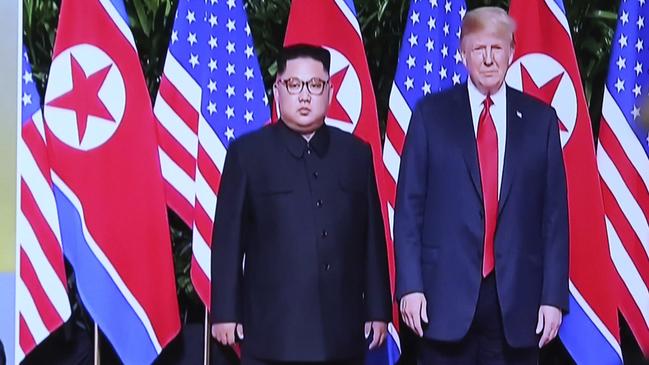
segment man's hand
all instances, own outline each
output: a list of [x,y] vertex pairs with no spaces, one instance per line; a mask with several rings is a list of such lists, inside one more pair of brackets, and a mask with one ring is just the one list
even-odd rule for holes
[[364,330],[365,334],[366,339],[372,331],[373,334],[372,341],[369,346],[370,350],[381,346],[384,342],[386,338],[387,334],[387,323],[378,321],[369,321],[365,322],[365,326]]
[[211,330],[212,335],[220,344],[228,346],[235,344],[235,330],[238,337],[241,341],[244,337],[243,330],[243,325],[233,322],[228,322],[226,323],[217,323],[212,325]]
[[400,302],[400,311],[403,319],[407,326],[415,332],[418,336],[423,337],[422,321],[428,324],[427,310],[426,312],[427,304],[426,299],[424,294],[419,292],[411,293],[403,296]]
[[538,316],[538,321],[535,333],[540,334],[542,331],[542,335],[538,345],[540,349],[555,338],[557,334],[562,321],[562,314],[561,310],[555,307],[547,305],[540,305]]

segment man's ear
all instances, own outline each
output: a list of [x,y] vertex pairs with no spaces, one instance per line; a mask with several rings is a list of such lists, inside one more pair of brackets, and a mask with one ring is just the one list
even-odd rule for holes
[[330,106],[333,99],[334,92],[334,87],[330,82],[329,92],[328,101],[328,106],[329,104]]
[[280,103],[279,99],[279,95],[278,82],[275,82],[273,85],[273,107],[275,107],[277,108],[278,116],[280,116],[279,109],[279,103]]
[[464,48],[462,46],[462,41],[459,48],[462,62],[465,67],[466,67],[467,64],[466,59],[466,54]]

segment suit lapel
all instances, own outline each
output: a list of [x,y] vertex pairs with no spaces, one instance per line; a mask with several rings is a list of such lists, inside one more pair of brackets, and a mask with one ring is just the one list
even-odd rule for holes
[[524,116],[520,109],[517,94],[513,92],[511,88],[507,87],[506,90],[507,94],[506,131],[507,136],[506,141],[505,151],[500,194],[499,201],[499,214],[501,213],[509,196],[516,171],[516,156],[523,149],[519,145],[521,139],[520,137],[522,130],[523,123],[520,122]]
[[482,194],[481,181],[478,162],[475,134],[468,93],[468,91],[465,84],[455,95],[456,106],[458,125],[459,139],[461,144],[461,148],[466,166],[476,192],[480,200],[483,201]]

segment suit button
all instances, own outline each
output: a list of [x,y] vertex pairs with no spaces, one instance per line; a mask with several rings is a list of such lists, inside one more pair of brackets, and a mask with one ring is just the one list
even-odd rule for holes
[[328,236],[328,232],[325,230],[324,229],[321,233],[321,237],[324,238],[326,238]]
[[307,148],[306,152],[309,156],[311,153],[311,149],[309,148]]
[[323,201],[319,199],[319,200],[316,201],[316,207],[320,208],[321,206],[322,208],[323,202]]
[[319,172],[317,171],[316,171],[314,173],[313,171],[313,176],[316,180],[319,176]]
[[331,266],[330,264],[326,264],[323,266],[325,271],[329,271],[331,270]]

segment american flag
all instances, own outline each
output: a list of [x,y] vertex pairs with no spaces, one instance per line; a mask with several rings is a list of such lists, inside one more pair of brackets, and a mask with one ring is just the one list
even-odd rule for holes
[[163,175],[165,180],[168,205],[193,229],[193,251],[191,277],[197,292],[209,309],[210,303],[210,249],[214,216],[221,173],[228,145],[232,140],[265,124],[270,118],[269,110],[262,77],[255,53],[250,29],[242,0],[182,0],[178,7],[159,91],[155,104],[154,112],[159,128],[159,149]]
[[27,354],[70,317],[70,312],[58,217],[52,186],[45,136],[40,99],[31,70],[26,49],[23,47],[22,72],[22,85],[20,137],[17,142],[17,167],[20,178],[19,187],[19,202],[17,206],[17,228],[16,232],[17,252],[16,301],[17,338],[16,349],[16,363],[20,362]]
[[426,1],[412,0],[398,60],[398,65],[390,96],[385,140],[383,150],[383,159],[387,172],[381,182],[382,200],[387,206],[391,241],[393,237],[392,233],[395,202],[401,155],[412,112],[416,104],[423,96],[443,90],[466,80],[466,71],[462,62],[459,39],[462,19],[466,11],[466,5],[464,1],[451,0],[443,1],[432,0]]
[[628,0],[621,3],[615,36],[613,42],[608,78],[605,86],[597,157],[604,203],[610,254],[620,279],[618,306],[636,338],[645,356],[649,356],[649,159],[648,118],[646,112],[649,87],[649,54],[644,41],[649,41],[649,32],[644,22],[649,20],[649,5],[643,0]]

